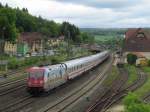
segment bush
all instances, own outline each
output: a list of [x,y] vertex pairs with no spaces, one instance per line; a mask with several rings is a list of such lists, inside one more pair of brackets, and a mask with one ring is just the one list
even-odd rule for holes
[[65,61],[65,57],[61,56],[54,56],[56,57],[52,57],[51,60],[51,64],[57,64],[61,62]]
[[134,65],[136,63],[137,57],[136,55],[129,53],[127,56],[127,60],[128,64]]
[[147,63],[148,65],[149,67],[150,65],[150,61],[149,59]]
[[17,69],[18,68],[20,64],[19,61],[18,62],[16,58],[12,58],[9,62],[8,64],[8,68],[11,69]]
[[126,112],[150,112],[150,106],[147,104],[142,103],[136,95],[132,93],[128,93],[130,94],[124,99],[125,111]]

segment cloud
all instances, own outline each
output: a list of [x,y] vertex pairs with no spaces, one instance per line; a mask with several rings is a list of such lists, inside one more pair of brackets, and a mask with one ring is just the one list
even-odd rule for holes
[[82,5],[80,4],[87,6],[98,8],[116,8],[114,9],[119,8],[129,7],[137,4],[141,1],[143,0],[53,0],[56,1],[63,2],[67,3],[78,4]]
[[28,8],[29,13],[33,15],[37,16],[41,15],[44,18],[58,22],[68,21],[80,27],[102,27],[100,28],[106,27],[104,28],[113,27],[150,27],[149,21],[147,20],[150,20],[149,9],[150,11],[150,1],[144,0],[93,0],[45,0],[0,0],[0,2],[4,4],[8,3],[9,6],[23,8],[23,7]]

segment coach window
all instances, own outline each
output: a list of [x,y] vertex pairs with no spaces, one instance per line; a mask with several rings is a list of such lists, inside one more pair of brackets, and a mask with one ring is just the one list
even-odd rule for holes
[[61,78],[62,76],[62,71],[60,69],[60,73],[59,71]]

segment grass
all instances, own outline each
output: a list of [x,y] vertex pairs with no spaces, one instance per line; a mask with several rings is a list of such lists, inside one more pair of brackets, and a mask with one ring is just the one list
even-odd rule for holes
[[118,70],[116,66],[113,66],[111,71],[110,72],[109,76],[107,77],[103,83],[105,86],[110,86],[115,79],[116,79],[119,74]]
[[150,67],[143,67],[144,72],[147,73],[148,77],[146,83],[136,91],[134,92],[140,97],[141,97],[148,93],[149,91],[150,93]]
[[116,38],[110,35],[106,36],[100,35],[95,35],[95,41],[98,42],[104,42],[110,40],[114,40],[112,39]]
[[137,78],[137,74],[136,67],[132,65],[125,65],[125,67],[128,71],[129,73],[129,77],[127,82],[126,85],[127,86],[131,85],[134,81],[136,81],[138,77]]
[[[145,71],[148,75],[148,78],[145,84],[139,88],[134,92],[138,97],[142,97],[143,96],[150,91],[150,67],[143,67],[144,73]],[[127,68],[129,72],[129,78],[127,82],[127,86],[133,83],[137,78],[137,74],[136,67],[132,65],[125,65],[126,69]]]

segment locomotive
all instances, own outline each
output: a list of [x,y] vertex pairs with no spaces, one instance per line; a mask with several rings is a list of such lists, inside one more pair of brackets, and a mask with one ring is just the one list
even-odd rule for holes
[[46,66],[38,67],[32,67],[27,70],[28,74],[27,83],[27,89],[29,93],[34,94],[32,93],[46,92],[63,84],[69,80],[73,79],[81,75],[82,75],[82,73],[87,71],[101,63],[108,58],[110,54],[109,51],[106,51],[93,55],[76,59],[64,62],[59,64]]

